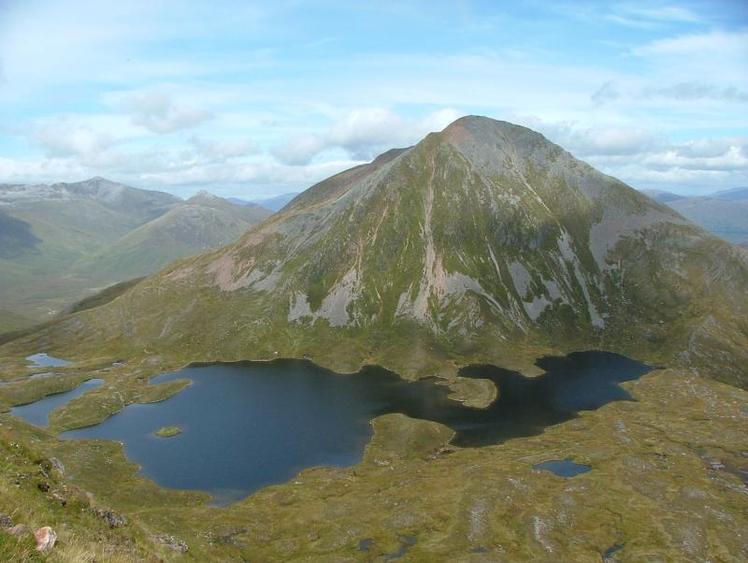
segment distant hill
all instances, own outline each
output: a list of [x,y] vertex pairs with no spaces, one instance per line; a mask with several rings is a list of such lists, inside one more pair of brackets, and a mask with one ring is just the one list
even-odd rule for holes
[[144,276],[177,259],[204,251],[220,247],[234,241],[251,226],[269,216],[272,212],[256,204],[238,205],[206,192],[202,192],[188,200],[175,206],[163,215],[131,231],[81,266],[85,270],[110,283],[131,277]]
[[741,201],[748,202],[748,187],[741,187],[715,192],[711,196],[711,197],[724,200],[735,201]]
[[22,328],[24,324],[47,320],[65,307],[108,285],[155,271],[174,259],[226,244],[241,234],[249,226],[271,213],[256,206],[242,207],[203,193],[187,202],[164,192],[139,189],[97,177],[82,182],[30,185],[0,184],[0,332]]
[[666,204],[687,218],[720,237],[737,244],[748,243],[748,188],[736,188],[728,190],[720,191],[704,196],[684,196],[664,191],[650,190],[643,191],[655,200]]
[[642,190],[644,193],[653,199],[661,203],[667,203],[681,199],[685,199],[685,196],[666,191],[660,190]]
[[269,198],[252,200],[250,201],[238,198],[228,198],[230,202],[240,205],[257,205],[273,211],[277,211],[281,209],[300,193],[298,192],[291,192]]

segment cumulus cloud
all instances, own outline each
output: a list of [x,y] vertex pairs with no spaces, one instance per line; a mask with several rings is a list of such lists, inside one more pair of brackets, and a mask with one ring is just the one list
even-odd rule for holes
[[539,130],[552,140],[579,157],[600,156],[628,156],[645,153],[666,145],[666,140],[644,128],[615,126],[582,127],[574,123],[563,122],[557,123],[545,121],[535,117],[526,117],[519,119],[530,127]]
[[748,76],[745,71],[748,66],[748,30],[734,31],[715,30],[710,32],[687,34],[658,39],[630,50],[632,56],[645,62],[660,82],[679,83],[689,83],[696,77],[701,82],[723,88],[732,86],[742,89],[748,88]]
[[644,128],[615,126],[584,127],[575,122],[549,122],[533,116],[526,116],[515,119],[543,133],[550,139],[602,171],[619,178],[637,188],[659,188],[684,193],[708,186],[718,186],[729,187],[748,183],[748,136],[730,136],[710,138],[698,138],[676,143],[669,140],[664,136]]
[[272,152],[281,162],[291,165],[304,165],[310,162],[312,158],[327,147],[327,143],[321,136],[313,134],[303,134],[294,136],[282,145],[274,148]]
[[114,144],[114,140],[111,135],[105,132],[98,131],[86,126],[77,125],[63,119],[40,125],[32,134],[33,141],[44,149],[47,155],[51,157],[61,157],[78,156],[86,158],[91,157],[102,152]]
[[391,148],[412,145],[429,132],[441,130],[463,114],[453,108],[444,108],[417,119],[405,119],[389,109],[373,107],[355,109],[342,115],[325,131],[319,134],[310,133],[294,136],[285,143],[273,149],[273,154],[283,163],[293,165],[303,165],[309,163],[315,156],[328,149],[339,148],[345,150],[352,159],[357,161],[370,160],[378,154]]
[[213,117],[210,112],[178,103],[169,93],[157,91],[135,93],[125,96],[121,101],[121,106],[123,110],[131,114],[133,123],[143,127],[154,133],[163,134],[175,132],[180,130],[192,128]]
[[382,108],[366,108],[354,110],[348,113],[332,125],[326,136],[327,144],[344,148],[352,155],[354,159],[363,160],[373,156],[372,152],[378,147],[400,143],[405,136],[406,122],[399,116],[390,110]]
[[572,132],[569,136],[569,147],[582,156],[591,155],[633,155],[649,151],[661,145],[662,141],[646,129],[636,128],[601,127]]
[[650,155],[643,159],[643,164],[648,165],[654,168],[667,169],[681,168],[689,170],[716,171],[748,171],[748,142],[744,139],[740,141],[727,143],[722,151],[714,151],[706,156],[696,155],[692,152],[690,146],[676,147]]

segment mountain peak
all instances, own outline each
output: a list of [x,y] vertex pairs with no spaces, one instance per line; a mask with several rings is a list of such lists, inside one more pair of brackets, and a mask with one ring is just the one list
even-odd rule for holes
[[443,137],[449,140],[458,140],[467,136],[472,137],[477,141],[488,141],[498,135],[506,136],[508,138],[520,135],[530,135],[541,139],[545,139],[542,135],[528,128],[506,121],[498,120],[484,116],[474,115],[468,115],[457,119],[445,128],[441,133]]
[[226,200],[209,192],[205,190],[201,190],[187,200],[187,201],[191,203],[213,203]]
[[115,185],[121,185],[118,183],[103,177],[99,176],[95,176],[83,181],[79,183],[84,184],[94,184]]
[[550,141],[541,134],[523,126],[482,116],[469,115],[456,120],[439,133],[428,136],[423,142],[432,142],[428,139],[438,140],[453,147],[479,171],[489,177],[496,177],[517,172],[527,174],[534,169],[542,169],[559,172],[567,168],[575,168],[581,163],[559,146]]

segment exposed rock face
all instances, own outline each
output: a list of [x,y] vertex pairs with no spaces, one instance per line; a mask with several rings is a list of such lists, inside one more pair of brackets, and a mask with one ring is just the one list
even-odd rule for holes
[[[308,189],[283,209],[225,249],[177,264],[140,284],[119,299],[86,315],[84,327],[74,338],[52,329],[65,346],[95,348],[104,340],[124,356],[150,351],[189,350],[198,357],[264,357],[278,350],[281,356],[347,356],[355,364],[375,360],[401,372],[426,372],[432,368],[409,351],[407,359],[389,352],[401,335],[419,335],[448,358],[469,350],[480,361],[496,361],[487,342],[553,345],[560,348],[601,347],[711,368],[709,357],[733,357],[748,349],[747,329],[736,319],[747,316],[745,295],[748,290],[748,257],[693,225],[672,210],[578,160],[537,133],[520,126],[480,117],[465,117],[410,148],[389,151],[370,163],[345,171]],[[713,372],[724,380],[748,386],[748,374],[739,362],[724,362]]]
[[36,547],[37,551],[43,552],[51,550],[55,545],[57,539],[57,535],[51,527],[45,526],[35,531],[34,536],[36,543]]

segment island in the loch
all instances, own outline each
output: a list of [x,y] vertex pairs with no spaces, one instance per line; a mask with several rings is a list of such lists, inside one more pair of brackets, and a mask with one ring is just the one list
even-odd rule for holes
[[174,437],[182,433],[184,431],[178,426],[164,426],[154,432],[155,435],[162,438],[169,438]]

